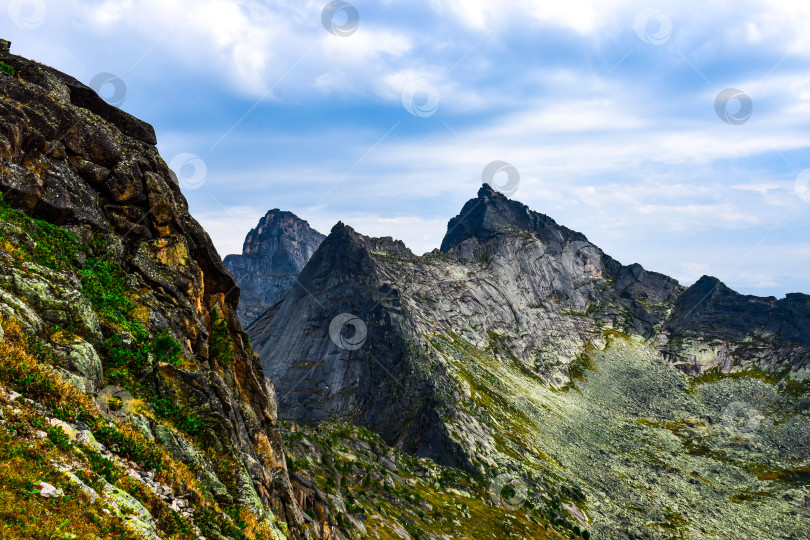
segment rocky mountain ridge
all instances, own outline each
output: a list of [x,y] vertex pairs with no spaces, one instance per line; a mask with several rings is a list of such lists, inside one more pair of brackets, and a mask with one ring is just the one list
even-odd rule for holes
[[[806,395],[810,361],[806,341],[808,295],[796,294],[782,300],[743,297],[708,276],[687,289],[672,279],[635,265],[623,266],[578,234],[484,186],[451,222],[441,250],[418,258],[389,239],[370,239],[339,223],[316,252],[285,299],[247,328],[251,341],[278,393],[280,418],[308,424],[339,420],[367,427],[396,449],[493,479],[506,471],[536,491],[532,505],[554,514],[541,492],[555,485],[554,492],[583,493],[563,515],[570,519],[608,493],[612,500],[585,523],[604,538],[620,537],[618,523],[642,537],[656,537],[644,520],[663,509],[692,504],[683,485],[667,484],[670,491],[627,510],[630,493],[621,489],[623,475],[655,476],[656,460],[644,457],[632,472],[622,460],[606,466],[598,488],[584,466],[583,453],[594,452],[587,459],[599,459],[605,445],[595,435],[602,426],[617,437],[633,429],[647,431],[650,441],[664,440],[660,425],[684,443],[681,463],[667,465],[678,472],[671,482],[681,483],[687,460],[698,470],[707,467],[705,453],[694,451],[690,421],[710,426],[705,440],[728,444],[721,437],[731,402],[692,393],[729,384],[748,409],[775,411],[773,402],[762,403],[763,389],[752,396],[752,381],[761,380],[787,395]],[[581,419],[581,436],[560,430],[555,438],[542,435],[563,428],[554,426],[585,407],[604,420],[601,427]],[[786,470],[807,465],[807,448],[790,443],[777,452],[781,459],[769,465]],[[692,516],[678,512],[679,529],[699,537],[721,537],[705,531],[697,509]],[[786,404],[792,442],[810,429],[804,412]],[[743,456],[732,474],[747,476],[760,456]],[[732,480],[703,494],[728,503]],[[786,428],[776,422],[759,448],[773,447],[773,433]],[[627,451],[637,460],[650,450],[635,446]],[[720,530],[733,530],[737,525],[718,519]],[[595,404],[583,388],[604,396]],[[617,388],[627,388],[630,394],[616,395]],[[750,516],[754,505],[737,513]],[[603,409],[610,402],[615,416]]]
[[[153,128],[112,106],[70,76],[18,56],[0,52],[0,365],[0,531],[4,538],[250,539],[449,538],[803,538],[810,527],[810,397],[807,358],[807,294],[778,300],[740,296],[710,277],[688,288],[638,265],[622,266],[578,234],[485,186],[451,223],[442,250],[420,257],[392,238],[369,238],[340,223],[324,238],[285,295],[247,328],[256,356],[238,319],[239,289],[202,228],[191,216],[175,177],[157,152]],[[265,257],[260,224],[246,250],[251,257]],[[297,268],[307,250],[280,256]],[[299,226],[278,211],[269,220]]]

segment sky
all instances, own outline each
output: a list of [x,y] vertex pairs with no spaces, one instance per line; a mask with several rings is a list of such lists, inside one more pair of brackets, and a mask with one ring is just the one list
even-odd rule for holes
[[768,296],[810,290],[810,3],[768,0],[648,2],[618,0],[609,2],[527,0],[291,1],[243,0],[0,0],[1,36],[12,41],[12,51],[67,72],[97,90],[103,98],[155,126],[162,156],[177,174],[193,215],[203,224],[222,256],[240,252],[245,235],[270,208],[292,211],[325,234],[340,220],[366,235],[400,238],[417,254],[439,247],[448,223],[486,180],[520,202],[583,234],[615,259],[673,276],[687,286],[705,274],[716,276],[739,292]]

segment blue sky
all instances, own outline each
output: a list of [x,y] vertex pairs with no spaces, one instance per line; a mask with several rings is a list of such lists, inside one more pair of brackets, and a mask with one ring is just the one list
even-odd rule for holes
[[[277,207],[295,212],[325,234],[340,219],[366,235],[399,237],[418,254],[439,246],[448,221],[479,188],[483,168],[495,159],[510,163],[521,174],[514,198],[576,230],[623,263],[637,262],[690,284],[703,274],[715,275],[740,292],[778,296],[797,291],[810,292],[810,170],[810,3],[770,1],[634,2],[448,0],[355,2],[338,6],[328,32],[322,16],[326,1],[194,0],[2,0],[2,35],[13,42],[13,51],[52,65],[98,87],[102,96],[155,126],[162,155],[176,169],[193,214],[207,228],[222,256],[240,251],[245,234],[268,209]],[[738,97],[716,105],[717,96],[730,87]]]

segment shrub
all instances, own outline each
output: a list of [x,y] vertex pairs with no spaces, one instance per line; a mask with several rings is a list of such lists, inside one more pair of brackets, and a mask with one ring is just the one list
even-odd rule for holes
[[59,427],[53,427],[48,430],[48,437],[50,441],[60,448],[66,450],[71,447],[71,443],[70,439],[66,433]]
[[169,335],[167,330],[154,338],[150,346],[151,351],[155,358],[155,361],[168,363],[174,366],[179,366],[182,352],[182,346],[180,342]]
[[227,326],[227,322],[220,312],[218,308],[214,307],[211,313],[212,329],[210,350],[212,357],[217,359],[225,365],[229,365],[232,360],[232,341]]

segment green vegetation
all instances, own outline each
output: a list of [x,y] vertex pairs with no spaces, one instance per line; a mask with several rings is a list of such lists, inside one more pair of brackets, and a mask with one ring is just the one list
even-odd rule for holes
[[[141,322],[134,315],[137,306],[131,297],[135,294],[128,282],[125,274],[105,246],[104,238],[96,237],[88,247],[66,230],[46,222],[33,219],[10,207],[4,200],[0,199],[0,224],[4,221],[21,229],[27,237],[20,242],[6,234],[0,234],[0,247],[13,255],[16,265],[25,270],[29,261],[57,271],[72,272],[81,279],[83,295],[88,299],[101,322],[119,331],[108,336],[99,351],[104,365],[106,383],[120,386],[150,405],[157,417],[172,422],[177,428],[193,437],[200,433],[202,421],[196,418],[189,408],[172,397],[159,395],[152,381],[155,363],[162,362],[178,367],[183,361],[182,345],[166,331],[151,338]],[[215,318],[214,331],[215,350],[226,360],[230,360],[230,340],[223,318]],[[45,355],[48,348],[38,340],[33,340],[38,355]],[[131,337],[131,341],[126,344],[119,333]],[[130,448],[133,454],[143,454],[138,448]]]
[[11,76],[14,76],[15,74],[14,68],[4,62],[0,62],[0,72],[2,72],[6,73]]
[[[47,422],[34,407],[26,406],[19,412],[9,415],[8,408],[2,416],[5,426],[0,426],[0,517],[0,537],[5,539],[102,538],[136,539],[119,518],[103,514],[100,501],[92,505],[84,493],[55,468],[54,463],[80,461],[86,468],[75,471],[78,478],[97,491],[104,489],[105,482],[111,484],[135,497],[148,509],[166,539],[190,538],[191,523],[170,509],[155,495],[138,482],[128,477],[117,464],[87,447],[76,445],[59,427],[49,427]],[[237,519],[227,519],[187,467],[171,458],[161,447],[146,439],[129,424],[114,424],[103,418],[87,395],[68,384],[40,361],[28,345],[29,341],[14,320],[3,319],[4,340],[0,344],[0,386],[18,391],[44,405],[56,417],[71,423],[81,419],[90,429],[96,439],[122,458],[135,462],[145,469],[156,471],[159,481],[176,486],[177,492],[190,494],[190,500],[202,505],[194,521],[202,531],[219,532],[227,538],[252,540],[273,538],[266,524],[260,524],[246,511],[235,514]],[[49,482],[66,493],[62,499],[44,499],[35,495],[39,480]],[[32,444],[35,430],[46,430],[46,438]]]
[[133,319],[131,315],[136,306],[128,296],[130,291],[123,271],[111,260],[104,258],[90,260],[85,267],[78,272],[82,281],[84,294],[88,299],[101,320],[126,331],[141,340],[145,338],[145,331],[141,323]]
[[576,383],[583,380],[589,371],[596,371],[596,365],[591,355],[591,353],[597,349],[590,343],[585,343],[585,350],[581,353],[568,364],[568,369],[570,381],[561,388],[564,391],[577,388]]
[[[515,510],[506,509],[493,502],[489,479],[475,476],[391,449],[375,434],[363,428],[342,422],[325,422],[316,427],[296,426],[282,421],[281,428],[291,468],[305,470],[305,475],[314,479],[322,491],[344,502],[346,513],[333,509],[327,520],[348,532],[352,538],[396,539],[404,536],[398,531],[403,529],[414,538],[453,536],[462,531],[475,531],[475,538],[487,539],[514,538],[561,539],[571,537],[554,530],[529,501]],[[365,523],[366,533],[362,534],[354,525],[358,521]],[[515,494],[513,488],[505,486],[502,496]],[[305,512],[314,517],[314,508],[304,508]],[[313,454],[313,449],[319,460],[306,459]],[[383,456],[388,462],[387,467],[381,464]]]
[[[200,368],[183,354],[183,346],[167,329],[153,334],[147,329],[147,315],[138,300],[143,293],[137,282],[121,268],[117,257],[108,247],[109,239],[100,235],[87,242],[64,229],[15,211],[0,197],[0,250],[11,255],[3,263],[37,279],[52,279],[45,269],[77,277],[82,291],[101,324],[104,340],[96,349],[102,362],[104,378],[102,385],[117,385],[129,391],[135,399],[135,412],[173,426],[199,448],[218,454],[199,439],[208,434],[204,420],[197,416],[195,406],[186,402],[187,392],[178,385],[165,365],[192,371]],[[84,342],[88,329],[47,325],[43,336],[27,336],[15,320],[0,318],[5,338],[0,344],[0,385],[42,404],[54,418],[87,425],[96,440],[117,456],[156,473],[155,479],[184,494],[195,507],[194,522],[207,537],[252,540],[277,538],[269,523],[259,521],[244,505],[223,509],[187,466],[168,455],[163,447],[146,438],[128,422],[112,423],[104,418],[86,393],[73,387],[53,371],[52,367],[67,368],[58,348]],[[60,472],[35,472],[18,477],[0,447],[0,537],[12,539],[45,538],[100,538],[132,539],[136,538],[117,517],[99,518],[100,503],[81,502],[83,506],[96,506],[85,525],[79,517],[88,511],[77,510],[74,504],[33,496],[35,479],[49,480],[71,497],[77,490]],[[38,461],[45,467],[49,462],[81,463],[84,468],[73,471],[81,481],[100,492],[109,483],[137,498],[154,518],[161,538],[174,539],[197,537],[189,520],[172,510],[143,484],[129,477],[115,461],[73,442],[60,428],[52,427],[34,415],[31,421],[47,434],[40,444],[51,450]],[[212,315],[212,352],[225,366],[233,361],[233,346],[225,318],[216,309]],[[218,473],[231,495],[239,492],[241,479],[234,473],[240,469],[231,456],[222,452],[211,460],[226,467]],[[19,519],[20,497],[31,503],[30,518]],[[31,431],[21,426],[11,435],[0,429],[0,441]]]
[[[100,504],[91,504],[89,496],[52,465],[52,461],[65,454],[60,448],[19,437],[19,431],[14,437],[7,427],[0,426],[0,517],[0,536],[5,540],[92,539],[112,538],[130,540],[137,540],[136,536],[127,529],[120,518],[104,513]],[[44,498],[38,495],[41,482],[46,482],[63,491],[64,495],[58,498]],[[18,427],[28,422],[32,415],[26,413],[13,417]]]
[[232,361],[232,351],[233,343],[227,328],[227,322],[221,314],[218,308],[214,307],[211,312],[212,327],[211,344],[211,356],[217,359],[225,365],[230,365]]
[[786,368],[779,371],[768,371],[755,367],[750,367],[742,370],[724,373],[720,366],[716,366],[693,378],[690,382],[691,391],[695,392],[700,385],[715,383],[726,380],[756,379],[774,386],[788,396],[795,398],[810,395],[810,380],[799,381],[790,379],[790,369]]
[[11,208],[5,200],[0,197],[0,223],[5,222],[20,228],[30,239],[30,243],[24,246],[15,244],[14,239],[9,240],[6,236],[5,231],[0,231],[0,247],[15,258],[15,266],[25,269],[25,261],[34,262],[55,270],[70,271],[81,267],[80,256],[86,254],[86,250],[76,239],[73,235],[61,228],[44,221],[32,219],[21,212]]
[[182,346],[179,341],[170,336],[167,331],[155,337],[151,344],[150,350],[158,362],[164,362],[177,367],[181,364]]

